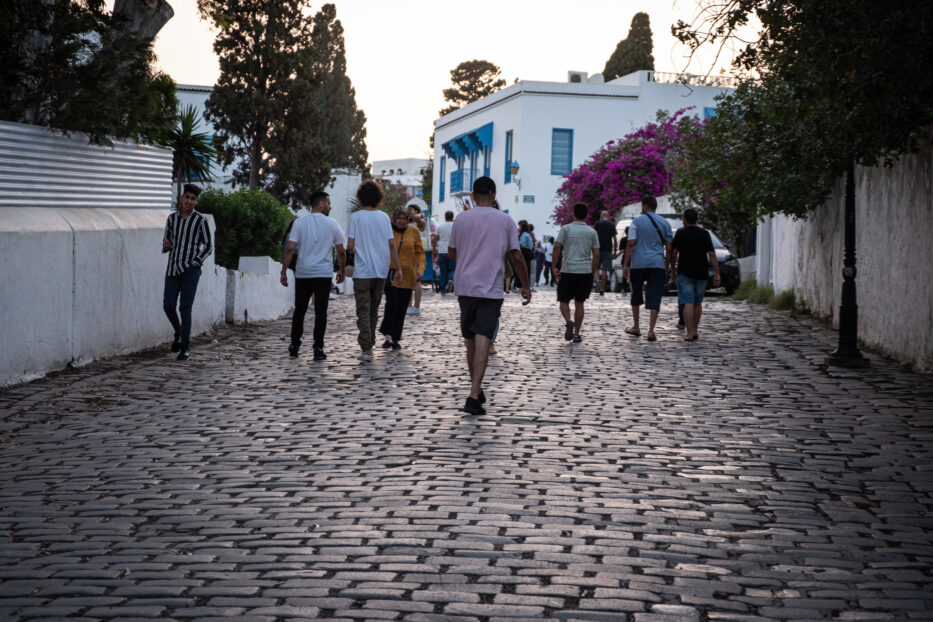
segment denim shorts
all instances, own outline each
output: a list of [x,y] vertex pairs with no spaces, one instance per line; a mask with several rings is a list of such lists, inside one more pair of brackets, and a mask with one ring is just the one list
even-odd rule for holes
[[630,280],[632,288],[631,301],[631,306],[641,306],[643,303],[648,310],[659,310],[663,293],[666,274],[664,268],[642,268],[638,269],[632,268],[630,272]]
[[680,274],[678,274],[677,278],[678,300],[679,304],[699,304],[703,302],[707,283],[707,279],[697,279]]
[[611,250],[599,250],[599,262],[598,267],[599,271],[608,272],[612,270],[612,266],[613,254]]

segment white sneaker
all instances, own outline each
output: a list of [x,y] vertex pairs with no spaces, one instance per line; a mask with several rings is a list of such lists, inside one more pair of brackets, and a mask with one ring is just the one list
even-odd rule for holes
[[414,315],[417,313],[417,309],[414,307],[408,307],[406,311],[406,315]]
[[329,299],[331,300],[335,300],[337,297],[336,293],[332,292],[329,295]]
[[364,351],[357,357],[359,361],[368,362],[373,361],[373,356],[372,351]]

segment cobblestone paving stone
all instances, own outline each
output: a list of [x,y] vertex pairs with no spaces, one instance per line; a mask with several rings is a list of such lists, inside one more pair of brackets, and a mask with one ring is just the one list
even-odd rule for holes
[[196,340],[191,361],[178,364],[166,348],[107,360],[0,392],[0,620],[77,619],[92,620],[269,621],[325,618],[347,620],[564,620],[677,622],[823,619],[854,620],[933,620],[933,381],[875,357],[871,371],[828,370],[821,364],[837,337],[820,322],[796,319],[742,303],[714,299],[705,306],[700,341],[687,345],[673,326],[674,299],[665,299],[657,343],[624,335],[629,308],[615,295],[589,302],[583,344],[567,344],[551,289],[523,309],[515,296],[506,302],[499,341],[487,375],[488,415],[475,417],[460,412],[468,384],[453,297],[425,296],[423,314],[408,319],[402,351],[377,353],[373,364],[357,363],[352,298],[332,300],[326,362],[312,362],[309,347],[295,360],[286,355],[288,320],[230,329]]

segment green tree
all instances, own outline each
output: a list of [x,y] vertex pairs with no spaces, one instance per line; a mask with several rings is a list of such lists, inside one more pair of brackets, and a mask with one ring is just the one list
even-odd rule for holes
[[326,160],[331,168],[346,168],[365,169],[369,157],[365,141],[366,133],[366,115],[356,107],[355,90],[346,72],[346,58],[343,26],[337,18],[334,4],[324,4],[314,18],[312,39],[318,65],[318,70],[324,77],[318,96],[318,107],[325,112],[325,122],[322,127],[321,139],[327,149]]
[[281,243],[284,232],[293,216],[289,209],[268,192],[243,189],[229,194],[215,189],[206,189],[200,196],[197,208],[199,212],[213,214],[216,225],[215,256],[217,265],[236,270],[241,256],[267,256],[281,261]]
[[423,194],[422,199],[428,204],[429,208],[432,204],[433,188],[434,155],[432,150],[427,157],[427,164],[421,171],[422,183],[421,185]]
[[485,60],[472,60],[462,62],[450,72],[453,86],[443,90],[443,97],[450,105],[439,111],[439,115],[443,116],[462,107],[467,104],[492,94],[504,87],[507,83],[501,76],[501,70],[497,65]]
[[199,120],[195,106],[189,105],[180,109],[177,118],[177,124],[170,134],[166,143],[173,151],[173,179],[177,185],[177,201],[180,202],[183,184],[187,182],[207,180],[211,179],[210,169],[216,153],[212,143],[212,139],[208,134],[198,131]]
[[607,61],[603,71],[604,80],[609,81],[640,70],[654,70],[653,45],[649,14],[638,12],[633,17],[627,37],[619,42],[615,50]]
[[311,28],[304,16],[309,0],[256,0],[247,4],[234,0],[201,0],[198,5],[220,30],[213,46],[219,60],[220,77],[206,105],[206,116],[217,128],[221,160],[225,167],[237,163],[233,175],[235,182],[254,190],[260,188],[269,177],[276,177],[278,194],[288,196],[301,181],[295,178],[303,158],[306,165],[306,178],[317,178],[325,149],[318,141],[324,116],[316,107],[316,91],[324,79],[317,70],[311,44]]
[[[5,0],[0,9],[0,118],[89,134],[91,142],[109,144],[113,138],[162,143],[173,127],[177,103],[174,82],[166,75],[155,70],[151,36],[167,18],[163,15],[147,25],[131,21],[134,12],[118,3],[120,11],[108,12],[103,0],[59,0],[54,2],[31,0]],[[136,29],[146,26],[145,33]]]

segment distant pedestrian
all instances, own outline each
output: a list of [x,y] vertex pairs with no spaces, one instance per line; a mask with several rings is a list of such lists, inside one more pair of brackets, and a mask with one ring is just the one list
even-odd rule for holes
[[649,311],[649,330],[647,336],[648,341],[656,341],[655,329],[667,273],[670,263],[670,245],[673,235],[671,228],[666,220],[655,215],[657,200],[649,195],[642,200],[642,213],[629,226],[628,240],[624,259],[623,278],[631,278],[632,293],[631,298],[633,325],[624,331],[631,335],[640,336],[639,308],[643,303]]
[[[623,236],[618,243],[618,251],[613,255],[613,259],[623,256],[622,262],[624,265],[624,256],[628,241],[628,236],[629,228],[627,225],[624,229]],[[627,293],[631,290],[628,278],[623,277],[621,280],[621,291]]]
[[[192,184],[185,184],[179,208],[168,216],[162,242],[162,253],[169,253],[163,295],[163,309],[174,330],[174,337],[171,347],[171,352],[178,352],[177,360],[188,360],[190,356],[190,342],[193,306],[203,262],[212,251],[211,235],[207,219],[195,210],[202,189]],[[176,304],[181,316],[176,311]]]
[[610,220],[608,211],[603,210],[600,214],[600,219],[593,225],[599,239],[599,251],[598,255],[599,271],[599,295],[604,296],[606,283],[612,268],[613,251],[617,243],[618,236],[615,223]]
[[[521,255],[525,264],[526,271],[529,275],[533,274],[531,264],[533,259],[534,241],[530,231],[528,222],[521,219],[518,223],[518,230],[520,249]],[[522,283],[531,287],[533,286],[529,283]]]
[[452,291],[453,287],[453,277],[455,273],[456,262],[450,258],[448,251],[450,236],[454,220],[454,212],[449,210],[445,212],[445,222],[441,224],[437,227],[436,233],[432,241],[435,246],[435,260],[439,268],[439,283],[440,291],[442,296]]
[[699,227],[697,209],[687,207],[682,214],[683,227],[679,229],[673,237],[671,263],[671,278],[677,282],[679,303],[683,305],[683,316],[685,327],[684,341],[695,341],[698,337],[698,327],[702,311],[702,305],[708,278],[708,271],[710,264],[714,270],[713,287],[719,287],[720,273],[715,251],[709,232]]
[[545,284],[553,286],[554,283],[551,277],[552,267],[554,236],[547,236],[544,248],[544,270]]
[[[584,315],[584,303],[588,299],[593,286],[593,281],[598,269],[600,244],[596,231],[585,223],[589,207],[583,203],[578,203],[573,206],[574,221],[560,228],[554,247],[553,254],[556,261],[562,257],[561,269],[553,267],[553,276],[557,284],[557,297],[561,314],[565,322],[564,339],[576,343],[582,342],[581,331]],[[574,299],[574,316],[571,320],[569,305],[570,299]]]
[[385,283],[385,306],[380,331],[385,338],[383,349],[399,350],[407,311],[413,292],[421,288],[422,278],[425,267],[425,255],[418,226],[410,222],[408,214],[403,210],[396,210],[393,216],[393,241],[397,254],[400,267],[401,278],[399,282]]
[[[377,209],[384,197],[383,189],[375,181],[367,180],[361,184],[357,191],[357,200],[362,208],[350,215],[347,234],[349,251],[355,253],[353,284],[357,315],[358,341],[361,351],[358,360],[365,362],[372,362],[379,308],[387,280],[396,284],[401,281],[401,272],[391,224],[388,215]],[[394,267],[394,272],[389,274],[390,266]]]
[[535,244],[533,265],[535,266],[535,272],[534,285],[536,286],[540,284],[540,280],[544,267],[544,244],[540,241],[536,241]]
[[434,280],[433,269],[433,261],[431,255],[431,234],[430,223],[417,205],[409,204],[406,208],[409,224],[416,228],[421,238],[423,251],[425,256],[422,270],[417,285],[412,291],[413,296],[409,306],[406,311],[410,315],[420,315],[423,290],[423,282]]
[[492,207],[495,200],[496,186],[491,178],[483,176],[474,181],[472,196],[475,206],[468,212],[461,213],[454,222],[448,252],[457,263],[455,284],[460,310],[460,323],[471,381],[470,393],[462,410],[470,414],[484,414],[486,397],[482,389],[482,383],[488,361],[489,347],[494,336],[504,297],[502,286],[503,280],[503,255],[509,250],[516,271],[522,283],[523,305],[531,301],[530,281],[526,266],[521,256],[515,223],[509,216]]
[[295,280],[295,300],[288,352],[291,357],[298,357],[304,326],[304,319],[313,293],[315,299],[313,339],[313,361],[325,360],[324,341],[333,272],[333,252],[336,251],[338,268],[336,282],[343,283],[346,260],[345,241],[344,234],[336,220],[329,217],[331,206],[329,194],[319,191],[312,194],[310,198],[311,212],[292,223],[283,260],[280,282],[287,287],[288,283],[287,270],[293,256],[297,256],[294,270]]

